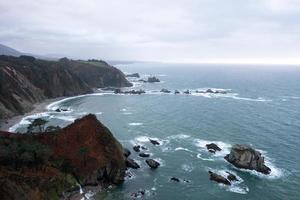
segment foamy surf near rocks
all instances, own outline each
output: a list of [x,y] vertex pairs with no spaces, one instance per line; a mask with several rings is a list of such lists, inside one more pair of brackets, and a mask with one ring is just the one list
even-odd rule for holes
[[256,150],[247,145],[243,145],[237,144],[231,148],[230,154],[228,154],[223,158],[227,161],[232,164],[236,167],[245,169],[254,170],[260,172],[264,174],[269,174],[271,173],[271,169],[264,164],[264,158],[259,151]]

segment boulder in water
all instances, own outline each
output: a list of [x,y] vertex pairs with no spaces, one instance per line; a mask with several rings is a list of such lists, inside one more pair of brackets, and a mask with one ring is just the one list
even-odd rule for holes
[[170,177],[170,180],[176,182],[180,182],[180,179],[176,177],[172,177],[171,179]]
[[177,90],[175,90],[174,94],[179,94],[181,93]]
[[270,174],[271,170],[271,169],[264,164],[264,158],[259,151],[254,150],[254,149],[247,145],[243,145],[235,144],[231,149],[230,154],[228,154],[224,157],[228,162],[232,164],[236,167],[245,169],[254,170],[260,172],[264,174]]
[[139,156],[142,157],[149,157],[150,155],[151,154],[144,153],[140,153]]
[[140,167],[133,159],[129,158],[127,158],[125,164],[126,162],[126,167],[136,169],[140,168]]
[[208,152],[215,153],[217,151],[219,151],[223,150],[214,143],[209,143],[211,144],[206,144],[206,148],[210,151]]
[[171,93],[171,91],[167,89],[163,88],[163,90],[162,88],[160,92],[165,93]]
[[139,145],[135,145],[133,148],[134,151],[136,152],[140,152],[140,150],[141,146]]
[[206,93],[213,93],[215,92],[211,89],[208,89],[207,88]]
[[210,180],[216,181],[216,182],[225,184],[226,185],[231,185],[230,181],[225,178],[222,176],[211,171],[208,172],[210,176]]
[[149,137],[149,141],[154,145],[160,145],[160,143],[156,140],[150,139]]
[[189,90],[187,90],[182,93],[186,94],[191,94]]
[[152,159],[147,159],[146,162],[150,168],[155,169],[159,166],[160,166],[160,163]]

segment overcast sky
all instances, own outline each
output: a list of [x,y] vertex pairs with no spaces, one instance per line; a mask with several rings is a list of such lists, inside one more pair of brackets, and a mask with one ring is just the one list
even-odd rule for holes
[[54,54],[63,55],[75,58],[96,58],[120,60],[138,60],[184,62],[251,62],[274,63],[300,63],[300,0],[104,0],[0,0],[0,43],[7,45],[21,51],[39,54]]

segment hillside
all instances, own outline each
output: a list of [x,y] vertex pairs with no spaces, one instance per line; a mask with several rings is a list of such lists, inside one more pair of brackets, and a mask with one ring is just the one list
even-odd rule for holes
[[21,134],[5,132],[0,132],[0,195],[2,200],[23,199],[33,200],[46,199],[67,199],[70,194],[75,190],[79,190],[78,185],[85,186],[96,186],[105,187],[112,184],[119,184],[123,182],[126,168],[122,145],[117,141],[109,130],[102,123],[98,121],[94,115],[89,115],[77,120],[72,124],[56,132],[29,134]]
[[42,60],[29,56],[19,56],[21,57],[5,56],[1,55],[0,58],[0,119],[8,118],[16,115],[23,114],[31,110],[34,103],[39,102],[45,99],[66,96],[70,96],[89,93],[93,92],[93,88],[108,87],[106,86],[120,87],[131,86],[131,83],[129,83],[122,72],[116,68],[102,61],[91,62],[76,61],[65,58],[55,61]]

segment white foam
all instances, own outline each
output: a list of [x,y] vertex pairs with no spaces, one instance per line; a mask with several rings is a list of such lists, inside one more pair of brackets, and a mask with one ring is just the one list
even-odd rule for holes
[[128,111],[126,110],[128,109],[124,108],[119,111],[123,112]]
[[214,161],[214,159],[210,158],[203,158],[200,152],[199,154],[198,152],[197,157],[198,158],[205,161]]
[[181,167],[184,171],[188,172],[192,172],[194,168],[192,164],[182,164]]
[[247,194],[249,192],[249,188],[243,182],[245,181],[234,172],[229,170],[220,169],[222,170],[220,170],[208,169],[226,178],[228,175],[227,171],[235,175],[238,180],[239,181],[232,181],[230,186],[222,184],[218,184],[221,188],[225,188],[225,190],[231,192],[241,194]]
[[131,115],[133,113],[129,112],[124,112],[121,114],[126,115]]
[[15,132],[19,127],[23,125],[27,125],[31,124],[31,121],[38,118],[42,118],[49,117],[50,113],[46,112],[41,112],[43,113],[38,113],[24,117],[22,118],[20,122],[16,124],[9,128],[9,132]]
[[177,134],[179,135],[174,135],[166,137],[169,139],[185,139],[190,138],[190,136],[185,134]]
[[183,151],[192,152],[190,153],[194,152],[186,148],[181,147],[177,147],[176,149],[175,147],[175,151]]
[[94,114],[98,115],[102,115],[104,113],[101,112],[97,112]]
[[143,123],[135,122],[131,122],[133,123],[128,123],[129,126],[139,126],[143,125]]
[[76,118],[75,118],[71,116],[50,116],[50,119],[55,118],[55,119],[59,119],[65,121],[74,122]]
[[222,149],[221,151],[216,151],[215,154],[210,153],[211,156],[218,157],[223,159],[224,156],[230,153],[230,149],[232,145],[227,143],[225,143],[221,141],[211,141],[199,139],[195,139],[194,142],[197,147],[200,147],[200,150],[203,151],[208,152],[207,147],[206,149],[206,144],[214,143]]
[[139,136],[135,138],[135,141],[143,143],[149,142],[149,137],[145,136]]

